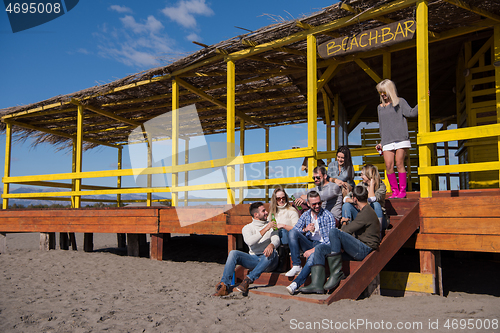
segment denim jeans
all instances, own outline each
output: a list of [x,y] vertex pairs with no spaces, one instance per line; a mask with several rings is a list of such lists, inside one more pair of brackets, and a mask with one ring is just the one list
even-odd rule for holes
[[284,245],[288,245],[289,243],[289,231],[283,228],[279,229],[280,244]]
[[293,229],[288,232],[290,252],[293,266],[301,266],[300,255],[300,250],[305,251],[311,249],[321,242],[309,240],[306,236],[296,229]]
[[[296,282],[297,286],[298,287],[299,287],[303,284],[304,284],[311,271],[311,267],[313,264],[314,259],[316,251],[313,254],[308,257],[306,263],[299,274],[292,282]],[[322,245],[324,245],[320,243],[316,246]]]
[[228,286],[231,285],[232,278],[235,270],[236,265],[240,265],[252,271],[246,276],[253,281],[259,278],[264,271],[273,271],[278,266],[278,256],[275,250],[268,258],[264,254],[260,255],[253,255],[237,250],[232,250],[229,254],[224,269],[223,276],[220,281]]
[[373,249],[351,235],[338,229],[331,229],[329,233],[330,245],[322,244],[317,246],[315,250],[315,258],[312,265],[325,265],[326,256],[332,253],[341,253],[341,249],[353,259],[359,261],[364,259]]
[[[355,219],[359,211],[352,203],[347,203],[347,202],[342,205],[342,217],[346,217],[350,219],[351,221]],[[387,227],[387,221],[382,209],[382,208],[379,202],[373,202],[369,204],[374,210],[377,215],[378,218],[382,218],[382,221],[381,230],[385,230]]]

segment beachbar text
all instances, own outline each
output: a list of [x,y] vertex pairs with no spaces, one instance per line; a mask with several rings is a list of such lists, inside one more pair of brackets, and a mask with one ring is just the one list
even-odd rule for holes
[[358,33],[358,35],[341,37],[321,44],[318,47],[318,54],[324,59],[330,58],[336,56],[341,56],[362,51],[367,51],[382,47],[384,47],[412,39],[414,35],[416,27],[416,22],[412,19],[406,19],[373,29]]

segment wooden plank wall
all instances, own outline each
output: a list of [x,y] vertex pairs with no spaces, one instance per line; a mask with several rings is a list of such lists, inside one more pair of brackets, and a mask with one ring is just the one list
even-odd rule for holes
[[420,215],[421,221],[420,232],[417,236],[416,249],[437,250],[471,251],[484,252],[500,252],[500,207],[499,203],[500,197],[500,189],[484,189],[482,190],[454,191],[448,191],[435,195],[431,198],[420,198]]

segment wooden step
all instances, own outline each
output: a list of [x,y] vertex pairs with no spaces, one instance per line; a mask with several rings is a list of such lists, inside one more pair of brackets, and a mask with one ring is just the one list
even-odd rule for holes
[[[293,281],[294,277],[287,277],[282,273],[264,273],[255,281],[250,291],[254,293],[269,296],[303,301],[321,304],[330,304],[338,300],[345,299],[357,299],[370,283],[380,272],[389,261],[405,243],[419,227],[419,209],[417,200],[405,199],[400,199],[394,210],[399,212],[404,211],[405,215],[397,215],[391,216],[391,228],[387,230],[378,250],[372,252],[362,261],[343,261],[343,271],[347,278],[341,281],[339,286],[329,295],[307,295],[299,294],[290,296],[284,287],[288,285]],[[237,280],[242,280],[248,271],[241,268],[236,271]]]

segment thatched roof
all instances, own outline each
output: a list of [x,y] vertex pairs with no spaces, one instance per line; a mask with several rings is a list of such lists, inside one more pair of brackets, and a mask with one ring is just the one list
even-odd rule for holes
[[[71,136],[76,135],[76,105],[71,103],[77,101],[95,110],[101,110],[116,115],[115,119],[86,109],[84,119],[84,132],[85,148],[93,148],[100,142],[110,144],[126,144],[128,134],[136,127],[133,123],[142,123],[171,110],[171,92],[172,74],[207,94],[211,98],[226,104],[226,64],[224,56],[260,45],[302,33],[307,29],[355,15],[341,7],[340,2],[301,19],[273,24],[207,47],[166,66],[155,68],[123,78],[107,84],[93,87],[70,94],[51,98],[31,105],[13,107],[0,110],[2,120],[23,124],[24,128],[13,126],[19,140],[28,137],[34,138],[34,143],[46,142],[71,146]],[[243,57],[236,60],[236,104],[237,112],[243,113],[264,126],[276,126],[307,121],[306,70],[306,38],[300,38],[282,47],[271,49],[251,57]],[[477,31],[430,44],[431,99],[432,117],[441,117],[456,113],[452,92],[458,55],[465,40],[483,39],[491,35],[491,20],[442,0],[429,0],[429,29],[435,36],[446,35],[465,27]],[[327,95],[339,94],[349,120],[361,106],[367,105],[358,121],[376,121],[376,108],[378,97],[374,89],[375,83],[351,60],[361,55],[355,55],[336,58],[343,65],[336,76],[325,86]],[[397,84],[400,95],[404,97],[412,104],[416,104],[416,67],[415,50],[411,45],[392,54],[392,78]],[[362,0],[344,1],[360,13],[340,28],[316,34],[318,45],[337,36],[351,35],[386,24],[376,19],[360,20],[369,10],[388,4],[392,1]],[[180,102],[182,106],[195,103],[205,134],[226,132],[226,112],[224,108],[189,91],[181,88]],[[467,0],[468,4],[491,14],[495,17],[500,17],[500,2],[496,0]],[[384,20],[401,20],[415,15],[415,5],[384,14]],[[381,74],[382,57],[375,53],[362,60]],[[321,92],[318,96],[318,119],[325,121],[324,107]],[[330,63],[318,59],[319,76]],[[256,128],[256,124],[246,121],[246,128]]]

